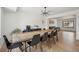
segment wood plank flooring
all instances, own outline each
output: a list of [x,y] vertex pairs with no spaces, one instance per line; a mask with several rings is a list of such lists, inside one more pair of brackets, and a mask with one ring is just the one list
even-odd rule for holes
[[[60,31],[58,35],[59,40],[60,41],[55,44],[54,45],[52,41],[51,41],[48,43],[43,43],[42,46],[43,52],[75,52],[79,51],[79,41],[75,39],[75,33],[74,32],[70,32]],[[40,48],[37,49],[33,49],[33,51],[37,51],[35,50],[39,51],[37,50],[41,51],[39,50]]]

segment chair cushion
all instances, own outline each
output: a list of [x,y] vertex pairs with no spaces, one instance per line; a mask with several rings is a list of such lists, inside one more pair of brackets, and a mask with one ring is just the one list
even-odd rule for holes
[[13,43],[8,46],[8,49],[13,49],[14,48],[21,47],[23,44],[20,42],[16,43]]

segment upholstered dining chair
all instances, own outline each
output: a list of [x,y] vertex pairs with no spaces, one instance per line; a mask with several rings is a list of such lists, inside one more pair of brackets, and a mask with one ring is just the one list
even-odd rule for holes
[[9,53],[10,51],[11,53],[12,49],[17,48],[19,47],[22,52],[23,50],[22,49],[22,45],[24,45],[20,42],[15,43],[11,43],[9,42],[7,37],[5,36],[7,35],[3,35],[4,40],[8,49]]
[[54,35],[54,31],[51,31],[50,35],[49,33],[48,36],[50,42],[51,40],[51,38],[54,44],[56,43],[56,42],[53,35]]
[[37,44],[40,43],[40,34],[35,35],[33,36],[32,41],[26,42],[30,45],[28,46],[27,45],[27,49],[29,47],[29,51],[31,52],[31,47],[36,46],[37,48]]
[[58,39],[58,30],[56,28],[53,34],[54,37],[56,37],[56,41],[60,41]]
[[[43,49],[42,45],[45,45],[47,46],[48,42],[48,32],[46,32],[40,37],[41,45],[41,51],[43,51]],[[45,43],[46,44],[44,44],[44,43]]]

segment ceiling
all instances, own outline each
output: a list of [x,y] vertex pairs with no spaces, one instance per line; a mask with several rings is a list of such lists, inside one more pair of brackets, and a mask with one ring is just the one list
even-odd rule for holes
[[52,14],[56,14],[66,12],[70,11],[77,10],[79,9],[78,7],[55,7],[51,8],[51,7],[47,9],[53,12],[52,13]]
[[[32,13],[36,13],[41,14],[41,10],[43,10],[43,7],[9,7],[4,9],[8,9],[7,13],[8,12],[13,12],[11,11],[15,12],[22,11],[20,12]],[[47,11],[51,11],[50,12],[52,15],[61,13],[70,11],[77,10],[79,9],[79,7],[47,7]]]

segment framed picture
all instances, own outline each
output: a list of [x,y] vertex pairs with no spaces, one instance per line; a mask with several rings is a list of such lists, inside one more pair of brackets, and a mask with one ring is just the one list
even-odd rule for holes
[[54,20],[51,18],[49,18],[49,24],[54,24]]
[[63,27],[68,28],[73,28],[74,26],[74,21],[66,20],[64,20],[63,23]]

